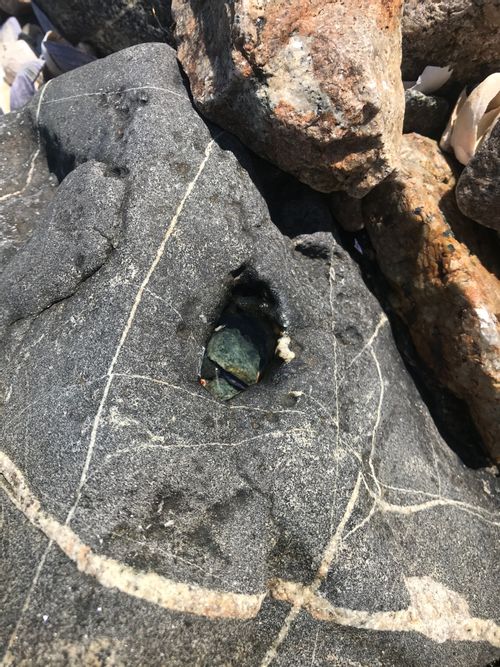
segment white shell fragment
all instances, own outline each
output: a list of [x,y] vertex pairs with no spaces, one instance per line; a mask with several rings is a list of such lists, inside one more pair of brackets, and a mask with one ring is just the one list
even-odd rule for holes
[[448,67],[426,66],[422,73],[421,73],[412,89],[420,92],[424,94],[430,94],[441,88],[450,78],[453,70]]
[[494,73],[489,76],[481,83],[467,96],[465,89],[461,93],[440,142],[441,149],[449,152],[453,151],[457,160],[464,165],[468,163],[484,139],[488,136],[500,116],[500,73]]
[[21,31],[21,26],[17,19],[13,17],[11,17],[2,24],[0,28],[0,44],[7,44],[11,42],[15,42],[18,38]]
[[279,357],[286,363],[290,362],[294,359],[296,355],[290,348],[291,338],[287,335],[282,335],[278,340],[275,353]]

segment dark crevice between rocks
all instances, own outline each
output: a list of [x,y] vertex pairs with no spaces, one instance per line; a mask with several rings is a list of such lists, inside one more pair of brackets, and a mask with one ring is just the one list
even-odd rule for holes
[[264,380],[277,369],[281,362],[276,353],[279,338],[284,328],[280,310],[279,298],[269,285],[261,279],[251,267],[244,265],[231,272],[232,286],[211,334],[207,342],[199,378],[200,383],[215,397],[221,400],[229,400],[243,391]]
[[65,150],[56,136],[48,132],[46,128],[42,127],[40,131],[40,135],[44,148],[49,171],[56,176],[59,184],[69,173],[75,169],[76,165],[76,161],[75,156]]

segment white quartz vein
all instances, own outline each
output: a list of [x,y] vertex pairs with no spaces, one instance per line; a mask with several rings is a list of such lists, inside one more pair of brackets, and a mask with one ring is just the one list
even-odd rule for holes
[[[313,583],[308,587],[315,595],[327,575],[335,557],[339,550],[342,542],[342,538],[345,527],[354,509],[359,493],[362,478],[362,474],[359,473],[343,516],[339,523],[334,535],[329,540],[322,555],[321,561]],[[291,627],[304,605],[302,597],[298,596],[295,600],[291,602],[292,607],[285,620],[278,634],[266,653],[259,667],[268,667],[277,656],[279,648],[288,635]]]
[[[137,570],[115,559],[96,553],[66,524],[60,522],[44,510],[39,501],[30,489],[22,473],[7,455],[0,452],[0,488],[14,505],[34,527],[44,533],[51,544],[55,544],[76,566],[78,570],[93,578],[103,586],[143,600],[174,612],[186,613],[214,619],[247,619],[256,617],[266,595],[289,603],[292,608],[274,643],[261,664],[268,665],[272,662],[293,621],[302,609],[316,620],[377,631],[406,632],[419,632],[434,641],[483,641],[500,647],[500,628],[492,620],[471,617],[466,599],[429,577],[413,577],[404,579],[412,601],[408,609],[400,611],[374,612],[335,607],[317,592],[342,542],[342,534],[356,503],[360,488],[360,473],[337,531],[327,545],[315,579],[310,586],[278,579],[270,582],[268,591],[252,594],[229,592],[176,581],[156,573]],[[3,666],[16,663],[11,650],[20,621],[18,621],[2,661]],[[36,585],[48,551],[48,547],[38,565],[31,587]]]
[[437,643],[448,641],[461,641],[486,642],[495,647],[500,647],[500,628],[493,620],[471,617],[467,601],[458,594],[429,577],[407,577],[404,581],[410,597],[410,605],[407,609],[394,611],[373,612],[336,607],[309,587],[292,582],[278,580],[273,582],[271,593],[275,598],[285,601],[295,606],[300,605],[316,620],[369,630],[388,632],[417,632]]
[[0,453],[0,474],[2,478],[1,487],[11,501],[37,529],[41,530],[77,566],[78,570],[94,578],[104,587],[117,589],[127,594],[147,601],[170,610],[213,618],[253,618],[258,612],[266,593],[246,594],[220,591],[199,586],[175,581],[151,572],[142,572],[114,559],[93,552],[67,524],[63,524],[43,510],[38,500],[30,490],[21,472],[5,454]]
[[334,302],[333,296],[334,286],[336,276],[334,267],[332,262],[329,271],[329,302],[331,318],[331,327],[333,350],[333,379],[335,410],[335,442],[333,454],[334,460],[334,485],[330,515],[330,534],[333,534],[333,523],[336,506],[337,496],[337,490],[339,471],[340,428],[339,415],[339,396],[338,373],[337,345]]
[[75,95],[48,100],[43,104],[48,105],[82,99],[96,96],[111,95],[117,95],[130,92],[138,92],[146,90],[151,90],[160,92],[164,92],[177,97],[191,104],[190,100],[184,95],[167,88],[150,85],[142,85],[144,86],[132,87],[109,91],[103,89],[94,92],[77,94]]
[[350,369],[359,359],[363,355],[367,349],[371,348],[380,331],[385,325],[388,321],[386,314],[382,313],[373,333],[368,340],[363,346],[360,351],[356,354],[346,366],[342,379],[342,381],[345,377],[346,371]]
[[103,412],[113,380],[115,367],[133,324],[137,311],[150,280],[164,253],[165,248],[175,229],[186,202],[194,188],[208,160],[214,145],[213,138],[207,145],[204,152],[204,156],[194,177],[188,185],[184,194],[172,218],[169,223],[153,260],[134,299],[125,325],[107,372],[108,379],[104,388],[103,394],[95,417],[86,456],[74,502],[67,515],[66,524],[70,523],[79,502],[88,473]]
[[160,444],[156,442],[148,442],[135,444],[133,447],[124,448],[108,454],[104,458],[103,465],[107,464],[114,459],[128,454],[140,456],[142,451],[146,450],[163,451],[170,451],[173,449],[198,449],[211,447],[232,448],[236,448],[254,441],[262,439],[274,439],[283,440],[288,437],[297,438],[303,441],[311,439],[309,430],[303,427],[296,427],[286,430],[280,430],[268,431],[233,442],[229,441],[191,442],[185,442],[181,441],[168,444]]
[[[175,212],[167,227],[153,260],[136,295],[107,372],[107,381],[94,419],[85,459],[76,491],[74,501],[70,508],[66,517],[65,526],[69,526],[80,500],[83,489],[86,482],[104,409],[114,376],[114,369],[132,326],[145,290],[155,270],[163,255],[167,243],[174,231],[186,202],[197,182],[210,156],[215,140],[213,139],[208,142],[204,152],[204,156],[194,177],[188,185],[182,198],[179,203]],[[33,591],[37,584],[47,557],[52,545],[52,537],[48,535],[49,541],[35,572],[33,580],[16,626],[9,640],[8,646],[11,647],[16,638],[18,629],[29,606]],[[45,87],[41,94],[38,107],[39,111],[43,94],[47,87]]]
[[[338,461],[340,445],[339,402],[339,391],[337,345],[335,329],[335,315],[333,293],[336,276],[333,264],[331,263],[329,273],[329,301],[331,320],[331,330],[333,345],[333,378],[335,409],[335,417],[330,417],[335,428],[335,445],[333,454],[335,458],[333,496],[330,523],[330,532],[332,533],[334,511],[336,507],[338,476]],[[361,484],[364,479],[364,474],[360,471],[355,485],[343,516],[329,541],[323,554],[316,577],[310,588],[315,594],[328,573],[332,563],[341,546],[343,533],[353,511],[358,498]],[[351,366],[361,355],[366,349],[370,349],[375,362],[379,379],[380,389],[379,399],[376,416],[371,438],[371,446],[369,458],[369,465],[379,496],[381,491],[374,469],[373,460],[377,431],[380,423],[384,392],[384,385],[379,362],[373,350],[373,343],[386,320],[386,315],[382,315],[373,334],[362,349],[351,362]],[[260,667],[268,667],[276,657],[279,649],[289,632],[302,607],[301,603],[294,603],[275,639],[269,648],[262,662]],[[375,501],[368,515],[350,534],[369,521],[375,510]],[[320,403],[321,407],[328,413],[326,407]]]
[[307,415],[304,411],[290,408],[284,409],[261,408],[253,406],[239,405],[233,402],[229,404],[209,397],[206,391],[200,387],[200,391],[195,392],[170,382],[161,378],[156,378],[141,374],[131,373],[117,372],[113,374],[117,378],[133,379],[145,381],[160,385],[170,389],[184,393],[204,402],[210,402],[214,408],[222,411],[231,410],[252,411],[275,415],[284,414],[297,414],[306,417]]

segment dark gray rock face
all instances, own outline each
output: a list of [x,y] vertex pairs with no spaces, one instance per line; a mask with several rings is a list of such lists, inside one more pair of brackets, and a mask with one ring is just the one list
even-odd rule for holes
[[[0,302],[5,309],[0,315],[0,323],[31,316],[74,293],[80,283],[92,276],[104,263],[117,244],[121,225],[121,207],[124,195],[124,183],[102,164],[90,160],[73,172],[64,180],[57,193],[56,200],[46,213],[46,224],[36,226],[30,239],[18,252],[0,275]],[[42,266],[51,267],[51,271],[44,276],[44,280],[35,281],[18,280],[22,275],[36,276]],[[89,191],[93,193],[91,198],[87,198]]]
[[[207,127],[191,107],[170,48],[150,43],[130,49],[51,81],[32,106],[33,122],[41,127],[54,166],[73,165],[29,242],[4,267],[12,287],[4,322],[1,381],[3,430],[0,477],[2,559],[0,632],[6,665],[62,665],[102,663],[108,665],[386,665],[483,666],[499,655],[498,600],[495,586],[498,517],[492,475],[465,468],[440,437],[396,351],[385,316],[365,286],[356,265],[325,229],[291,240],[279,232],[247,170],[245,154],[228,134]],[[263,380],[227,403],[216,401],[197,381],[204,347],[230,294],[259,296],[268,293],[295,358],[273,368]],[[281,216],[277,199],[272,217]]]
[[415,90],[405,90],[405,112],[403,129],[403,133],[411,133],[413,132],[438,140],[441,136],[447,124],[449,113],[449,105],[446,99],[435,96],[427,95]]
[[81,41],[89,42],[100,54],[108,54],[142,42],[172,42],[172,36],[170,31],[171,17],[169,0],[107,0],[103,2],[98,0],[36,0],[39,6],[67,39],[76,44]]
[[464,169],[458,181],[456,188],[456,197],[459,208],[465,215],[483,225],[500,231],[500,122],[497,121],[489,136],[482,144]]
[[6,262],[13,254],[30,236],[41,213],[52,199],[57,181],[49,172],[45,157],[38,149],[36,138],[36,132],[33,127],[27,109],[4,116],[0,116],[0,143],[2,147],[0,154],[0,267],[4,266]]
[[453,68],[452,81],[467,85],[472,82],[477,81],[498,70],[500,63],[500,44],[498,37],[500,26],[500,3],[496,0],[405,0],[402,24],[403,49],[402,70],[404,80],[415,80],[427,65],[446,66]]

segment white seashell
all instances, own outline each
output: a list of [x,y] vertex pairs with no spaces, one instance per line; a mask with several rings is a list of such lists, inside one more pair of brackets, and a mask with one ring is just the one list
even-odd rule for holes
[[426,66],[425,68],[418,78],[416,82],[404,82],[405,89],[412,89],[420,92],[424,94],[430,94],[436,91],[444,85],[450,79],[453,70],[448,67]]
[[17,41],[20,33],[21,33],[21,26],[17,19],[13,17],[11,17],[2,24],[0,28],[0,43],[4,44]]
[[467,96],[464,89],[461,94],[440,142],[440,147],[444,150],[453,151],[458,161],[466,165],[472,157],[479,146],[489,134],[500,116],[500,72],[490,75]]
[[451,152],[451,136],[454,125],[457,117],[466,101],[467,97],[466,88],[464,88],[461,93],[453,110],[450,116],[449,120],[439,143],[441,149],[447,152]]
[[24,40],[19,40],[14,42],[0,43],[0,64],[4,70],[4,75],[6,82],[11,86],[16,76],[24,67],[37,58],[36,54],[32,50]]

